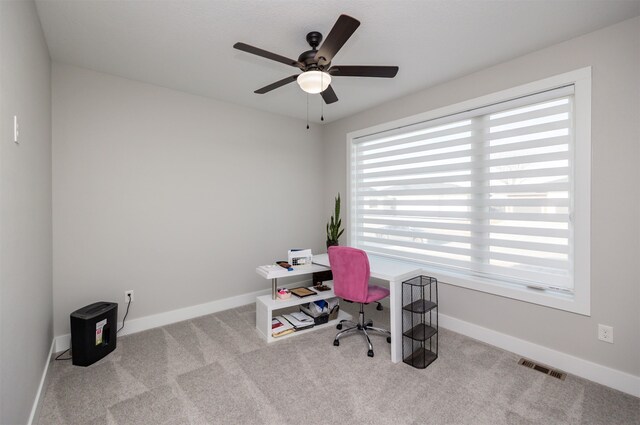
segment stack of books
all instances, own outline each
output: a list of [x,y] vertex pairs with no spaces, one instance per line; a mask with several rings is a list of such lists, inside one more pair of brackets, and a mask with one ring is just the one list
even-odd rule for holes
[[272,337],[278,337],[283,336],[296,331],[299,331],[311,328],[315,325],[314,319],[308,315],[302,312],[295,312],[293,313],[274,317],[272,321]]
[[286,335],[295,331],[294,326],[281,316],[277,316],[272,319],[272,337],[278,337]]

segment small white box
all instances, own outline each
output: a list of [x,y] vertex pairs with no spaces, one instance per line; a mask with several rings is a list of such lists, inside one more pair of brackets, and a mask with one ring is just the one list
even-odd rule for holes
[[312,253],[311,249],[292,249],[288,251],[288,261],[290,265],[294,267],[298,267],[311,266],[312,264]]

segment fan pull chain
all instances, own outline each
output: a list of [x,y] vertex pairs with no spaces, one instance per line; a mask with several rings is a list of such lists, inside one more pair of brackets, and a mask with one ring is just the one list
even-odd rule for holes
[[309,129],[309,96],[307,92],[306,101],[307,99],[306,117],[307,123],[306,128]]
[[[324,101],[323,100],[322,95],[320,96],[321,108],[321,121],[324,121],[323,110]],[[321,74],[321,87],[324,87],[323,81],[324,73],[323,71]]]

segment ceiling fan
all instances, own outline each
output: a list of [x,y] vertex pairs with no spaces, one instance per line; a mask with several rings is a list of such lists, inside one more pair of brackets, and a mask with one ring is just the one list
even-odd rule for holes
[[325,103],[330,104],[339,100],[331,85],[332,77],[371,77],[392,78],[396,76],[399,68],[395,66],[346,66],[338,65],[330,66],[333,58],[360,25],[359,21],[347,15],[341,15],[329,33],[321,47],[317,49],[322,39],[322,33],[315,31],[308,33],[306,39],[312,49],[302,53],[296,61],[241,42],[234,44],[233,48],[292,66],[300,69],[303,73],[290,76],[261,88],[253,93],[264,94],[296,80],[304,92],[315,94],[320,93]]

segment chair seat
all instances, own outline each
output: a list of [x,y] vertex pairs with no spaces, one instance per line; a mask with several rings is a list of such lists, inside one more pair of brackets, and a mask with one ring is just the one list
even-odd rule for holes
[[362,302],[366,304],[378,301],[389,296],[390,292],[388,289],[379,286],[373,285],[368,285],[368,291],[367,295],[366,300],[362,301],[358,300],[350,300],[345,298],[346,301],[353,302]]

